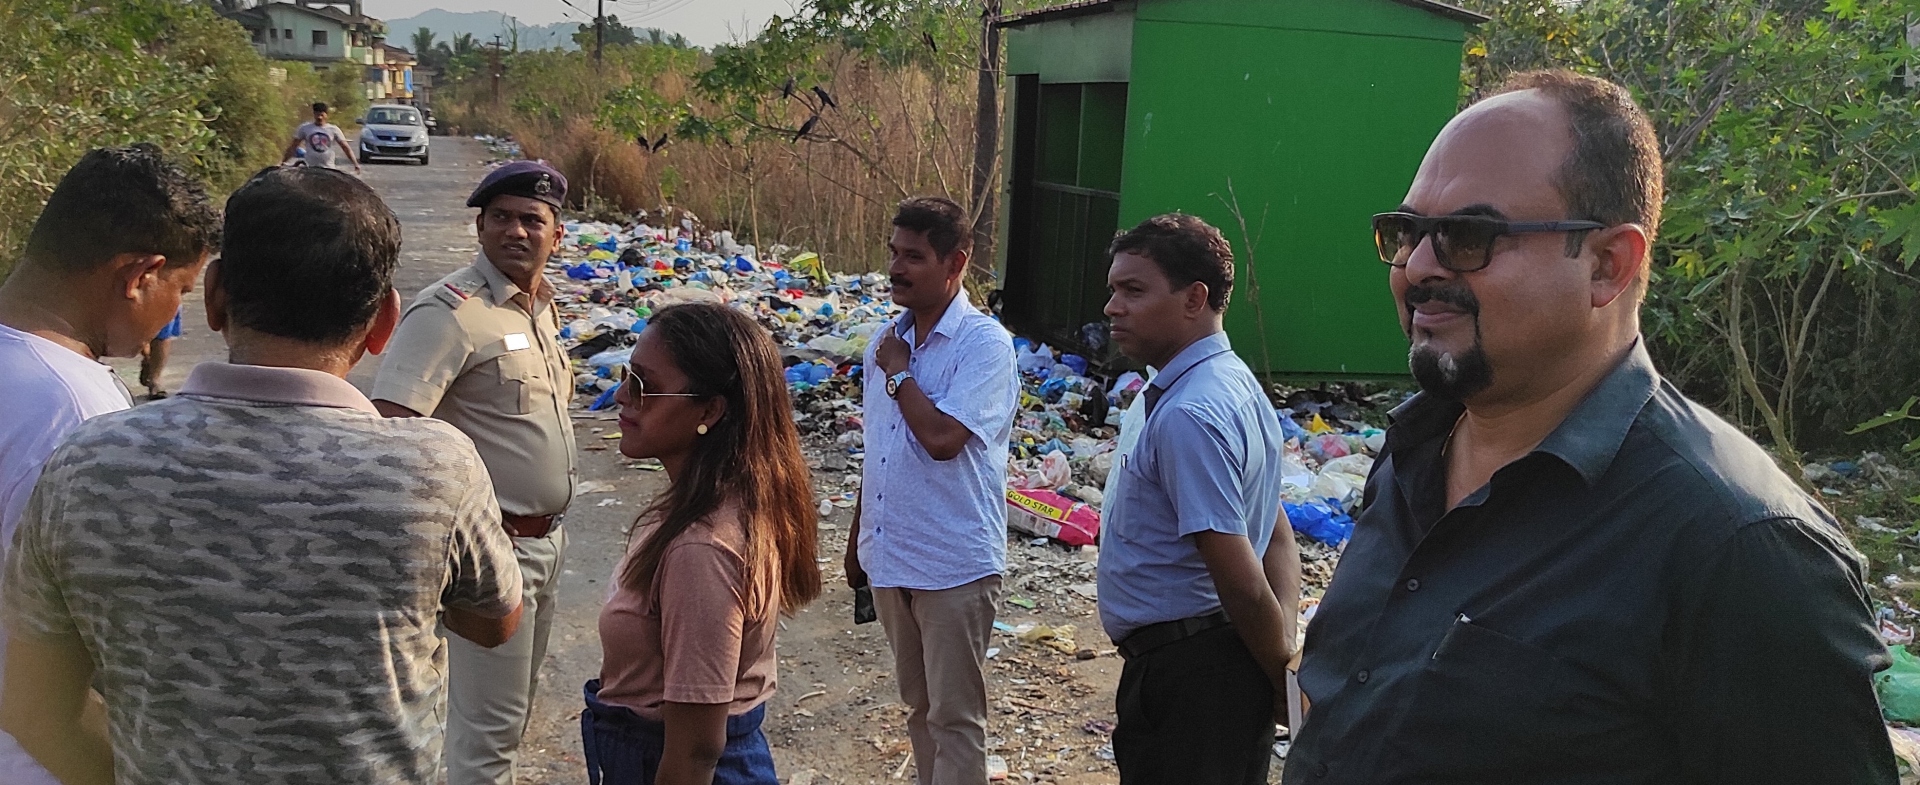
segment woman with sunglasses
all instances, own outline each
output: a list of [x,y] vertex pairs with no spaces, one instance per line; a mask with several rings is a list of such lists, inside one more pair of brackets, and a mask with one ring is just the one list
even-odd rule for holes
[[739,311],[709,303],[664,309],[643,330],[618,393],[622,454],[662,461],[671,486],[637,521],[598,624],[604,653],[601,678],[586,683],[582,731],[590,783],[616,785],[777,785],[768,744],[759,727],[775,683],[775,633],[780,613],[792,613],[819,595],[822,583],[816,564],[816,520],[807,467],[800,451],[779,356],[765,330]]

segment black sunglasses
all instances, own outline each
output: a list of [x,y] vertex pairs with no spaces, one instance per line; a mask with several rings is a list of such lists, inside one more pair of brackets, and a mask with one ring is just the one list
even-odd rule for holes
[[1401,212],[1375,214],[1372,220],[1377,248],[1382,261],[1394,267],[1404,267],[1423,238],[1432,236],[1435,259],[1443,268],[1456,272],[1475,272],[1490,265],[1494,241],[1503,235],[1533,233],[1569,232],[1566,255],[1571,257],[1579,255],[1580,242],[1585,232],[1607,228],[1606,224],[1583,220],[1539,221],[1518,222],[1477,215],[1424,216]]

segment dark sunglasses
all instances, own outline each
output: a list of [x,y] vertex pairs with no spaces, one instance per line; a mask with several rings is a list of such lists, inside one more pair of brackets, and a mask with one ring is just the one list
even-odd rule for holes
[[1404,267],[1422,240],[1431,235],[1436,260],[1443,268],[1456,272],[1475,272],[1490,265],[1494,241],[1504,235],[1534,233],[1569,232],[1566,255],[1570,257],[1579,255],[1580,242],[1585,232],[1608,228],[1604,223],[1582,220],[1540,221],[1517,222],[1476,215],[1424,216],[1401,212],[1375,214],[1372,220],[1377,248],[1382,261],[1394,267]]

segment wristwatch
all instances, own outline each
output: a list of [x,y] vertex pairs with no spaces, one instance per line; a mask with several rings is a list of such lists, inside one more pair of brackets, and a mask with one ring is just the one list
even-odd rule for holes
[[901,385],[906,381],[913,378],[910,370],[904,370],[893,375],[886,380],[885,391],[890,398],[896,398]]

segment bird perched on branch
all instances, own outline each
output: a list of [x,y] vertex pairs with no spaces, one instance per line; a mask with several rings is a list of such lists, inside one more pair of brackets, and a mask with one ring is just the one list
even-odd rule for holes
[[819,115],[815,114],[802,124],[793,137],[792,141],[796,142],[803,138],[812,131],[819,119]]
[[781,92],[781,99],[786,100],[791,98],[796,84],[796,78],[790,76],[783,85]]
[[636,140],[637,145],[645,152],[657,152],[663,147],[667,141],[670,132],[663,132],[659,139],[651,142],[645,135],[638,136]]
[[822,102],[826,107],[837,108],[837,104],[829,93],[820,86],[816,85],[812,87],[812,91]]
[[659,139],[651,144],[651,151],[658,152],[667,143],[670,132],[663,132]]
[[922,41],[927,47],[935,53],[938,53],[938,48],[935,40],[931,33],[922,31]]

